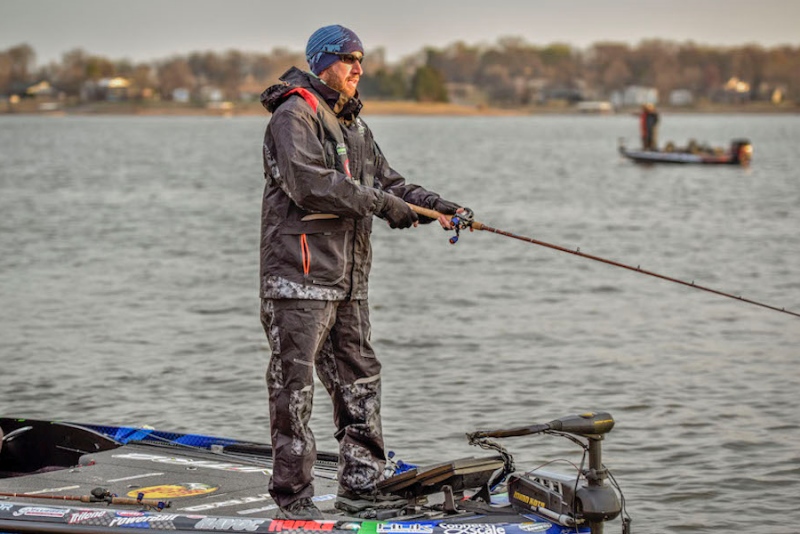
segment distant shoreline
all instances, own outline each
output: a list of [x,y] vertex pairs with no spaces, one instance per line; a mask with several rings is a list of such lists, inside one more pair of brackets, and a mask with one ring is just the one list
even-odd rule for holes
[[[204,106],[193,104],[180,104],[172,102],[147,103],[125,102],[101,102],[65,107],[42,106],[34,102],[22,102],[13,108],[0,102],[0,115],[13,115],[17,114],[55,116],[78,115],[184,116],[269,116],[259,102],[236,103],[225,106]],[[565,104],[556,105],[503,108],[447,103],[423,103],[411,101],[393,101],[365,100],[362,114],[366,116],[481,116],[485,117],[502,116],[562,115],[628,115],[638,113],[638,108],[632,107],[604,113],[586,112]],[[724,104],[703,104],[679,107],[660,106],[659,111],[663,113],[707,114],[800,114],[800,106],[792,104],[777,105],[759,102],[736,105]]]

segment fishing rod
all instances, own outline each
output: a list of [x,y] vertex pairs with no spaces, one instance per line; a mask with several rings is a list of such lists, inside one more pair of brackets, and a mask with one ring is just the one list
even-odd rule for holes
[[106,502],[110,505],[126,505],[141,506],[158,510],[171,507],[171,501],[158,501],[150,499],[144,499],[141,493],[137,499],[121,498],[111,493],[103,488],[96,488],[92,490],[90,495],[54,495],[30,493],[0,493],[0,497],[40,499],[74,501],[86,503]]
[[468,208],[464,208],[464,212],[456,215],[446,215],[431,209],[409,204],[412,210],[418,214],[436,220],[443,216],[453,224],[456,235],[450,238],[450,243],[455,244],[458,240],[461,230],[465,229],[486,231],[567,253],[654,277],[664,280],[732,299],[794,316],[800,318],[800,313],[748,299],[700,285],[657,273],[622,263],[581,252],[579,247],[575,250],[494,228],[473,219],[473,212]]

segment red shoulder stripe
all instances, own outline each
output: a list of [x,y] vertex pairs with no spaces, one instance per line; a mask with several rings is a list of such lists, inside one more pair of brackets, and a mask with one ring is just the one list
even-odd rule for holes
[[316,114],[319,102],[317,98],[310,92],[306,89],[302,88],[295,88],[286,93],[286,96],[296,94],[300,96],[311,106],[312,109]]

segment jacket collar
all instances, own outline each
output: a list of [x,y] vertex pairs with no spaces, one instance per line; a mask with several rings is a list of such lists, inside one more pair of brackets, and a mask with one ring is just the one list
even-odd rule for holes
[[320,78],[308,72],[303,71],[295,67],[291,67],[288,71],[281,76],[280,80],[288,84],[311,88],[320,95],[331,110],[333,110],[336,116],[345,120],[354,120],[360,112],[363,106],[359,98],[358,92],[353,98],[341,102],[343,95],[323,82]]

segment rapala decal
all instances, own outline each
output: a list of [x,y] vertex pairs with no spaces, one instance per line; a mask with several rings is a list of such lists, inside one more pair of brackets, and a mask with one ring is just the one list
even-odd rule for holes
[[443,530],[444,534],[505,534],[505,528],[490,524],[446,524],[444,523],[440,525]]
[[333,530],[336,522],[332,521],[295,520],[283,520],[277,519],[270,522],[268,530],[270,532],[279,532],[300,530],[309,531],[329,531]]
[[202,468],[227,471],[231,472],[272,474],[270,470],[262,467],[224,462],[218,462],[176,457],[170,457],[152,454],[134,453],[112,455],[115,458],[134,460],[148,461],[173,465],[182,465],[187,467]]
[[269,520],[265,519],[249,519],[227,518],[221,518],[207,517],[200,520],[194,527],[195,530],[211,530],[222,531],[231,530],[253,532],[257,530],[259,526]]
[[170,499],[187,497],[212,493],[220,488],[201,483],[183,483],[181,484],[152,486],[136,489],[127,493],[127,497],[138,498],[140,494],[143,494],[143,498],[150,499]]
[[13,516],[18,517],[22,516],[27,517],[63,518],[69,513],[68,509],[41,507],[23,507],[13,513]]

